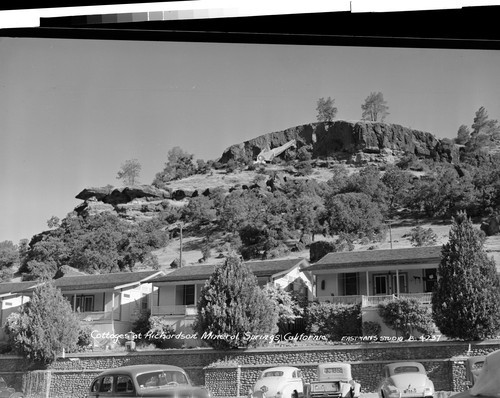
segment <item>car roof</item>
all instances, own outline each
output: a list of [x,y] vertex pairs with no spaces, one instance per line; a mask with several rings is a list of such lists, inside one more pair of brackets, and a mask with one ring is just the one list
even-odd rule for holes
[[352,366],[348,363],[342,362],[327,362],[329,363],[324,363],[318,364],[318,367],[322,367],[320,368],[327,367],[335,366],[338,367],[350,367]]
[[425,371],[425,369],[423,365],[421,363],[417,362],[407,361],[409,362],[404,361],[406,362],[400,362],[392,363],[384,366],[390,371],[388,372],[393,373],[394,369],[399,367],[406,366],[413,366],[417,367],[422,370]]
[[106,375],[121,373],[122,374],[127,374],[131,376],[135,376],[146,372],[159,371],[179,371],[185,373],[183,369],[179,367],[171,365],[159,364],[142,364],[138,365],[130,365],[109,369],[106,370],[100,373],[98,377]]
[[285,372],[286,371],[290,371],[299,370],[299,369],[295,367],[285,366],[277,366],[279,367],[268,368],[263,371],[263,372],[272,371],[281,371]]

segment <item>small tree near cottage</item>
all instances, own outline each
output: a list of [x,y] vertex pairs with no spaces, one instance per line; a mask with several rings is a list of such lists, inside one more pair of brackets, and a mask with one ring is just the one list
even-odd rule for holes
[[433,317],[436,325],[443,334],[451,338],[457,338],[467,340],[482,340],[496,334],[500,325],[500,284],[497,274],[494,260],[488,257],[483,247],[484,239],[480,231],[474,228],[471,221],[464,212],[460,212],[454,219],[449,235],[449,242],[443,246],[440,264],[438,270],[438,281],[432,297],[432,303]]
[[60,290],[56,288],[54,284],[49,282],[38,286],[34,291],[31,300],[24,305],[19,312],[10,315],[5,326],[5,330],[13,347],[21,354],[39,363],[48,364],[56,360],[64,349],[68,352],[76,350],[81,330],[80,321],[72,310],[69,301],[64,298]]
[[241,262],[238,256],[232,255],[227,258],[224,264],[217,266],[202,290],[200,299],[197,306],[198,312],[193,328],[200,338],[216,349],[226,349],[253,346],[266,340],[249,340],[248,336],[260,336],[273,334],[277,332],[278,313],[273,301],[269,297],[257,284],[257,279],[247,266]]

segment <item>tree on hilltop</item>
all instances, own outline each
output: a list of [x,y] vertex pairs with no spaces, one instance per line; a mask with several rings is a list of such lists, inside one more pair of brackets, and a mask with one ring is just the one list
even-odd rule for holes
[[338,110],[337,107],[334,107],[335,100],[330,97],[326,99],[322,97],[318,99],[316,108],[317,112],[317,118],[318,122],[326,122],[330,123],[336,116]]
[[365,100],[364,104],[361,105],[362,113],[362,119],[375,122],[380,120],[382,123],[389,114],[387,103],[384,99],[382,92],[372,92]]
[[140,174],[142,167],[137,159],[130,159],[132,160],[127,160],[122,164],[120,169],[117,174],[117,179],[121,179],[124,184],[131,186],[135,185],[138,181],[138,178]]
[[471,221],[464,212],[460,212],[454,219],[449,234],[449,242],[443,246],[441,254],[441,261],[438,268],[438,279],[432,298],[432,310],[435,323],[439,330],[448,337],[469,340],[482,340],[496,334],[500,326],[500,283],[494,260],[488,257],[484,247],[484,238],[480,231],[474,228]]
[[165,188],[165,184],[171,180],[182,179],[194,174],[197,171],[193,161],[194,154],[190,154],[178,147],[174,147],[168,151],[167,158],[163,171],[157,173],[152,184],[153,185],[158,188]]

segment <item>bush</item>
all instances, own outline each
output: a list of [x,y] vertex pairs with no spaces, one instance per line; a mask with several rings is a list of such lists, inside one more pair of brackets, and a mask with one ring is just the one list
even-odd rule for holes
[[223,265],[217,266],[202,290],[197,307],[198,311],[193,329],[201,338],[206,332],[217,337],[215,338],[206,338],[206,343],[217,349],[226,349],[252,346],[264,341],[255,340],[251,341],[245,337],[249,333],[254,336],[266,334],[272,334],[277,331],[278,313],[274,303],[258,285],[256,276],[240,260],[236,255],[231,255]]
[[381,332],[381,326],[379,323],[372,321],[366,321],[362,323],[362,330],[363,336],[379,336]]
[[331,242],[322,241],[319,241],[311,243],[310,248],[310,261],[314,263],[315,262],[319,260],[327,254],[331,252],[335,252],[335,244]]
[[414,298],[402,298],[392,301],[387,301],[379,304],[378,311],[384,322],[387,326],[399,333],[406,339],[418,332],[424,334],[432,334],[435,329],[432,319],[432,315],[429,309]]
[[63,296],[60,290],[55,287],[53,283],[45,283],[35,288],[31,301],[25,304],[19,312],[10,315],[5,326],[5,330],[10,342],[18,352],[32,360],[45,364],[49,364],[56,360],[63,350],[70,352],[76,350],[80,332],[80,322],[72,310],[70,304]]
[[427,229],[422,228],[420,225],[411,229],[410,237],[410,241],[413,245],[418,247],[435,245],[437,240],[437,236],[431,228]]
[[362,332],[361,308],[360,304],[335,304],[323,302],[318,304],[312,304],[306,311],[306,322],[308,332],[312,334],[325,335],[330,341],[341,341],[343,336],[360,336]]

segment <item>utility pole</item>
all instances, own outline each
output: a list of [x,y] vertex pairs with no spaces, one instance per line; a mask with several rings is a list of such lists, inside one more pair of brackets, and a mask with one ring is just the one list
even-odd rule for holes
[[179,223],[180,231],[180,249],[179,264],[179,268],[182,267],[182,253],[183,249],[182,242],[182,238],[183,232],[182,227],[182,223]]

